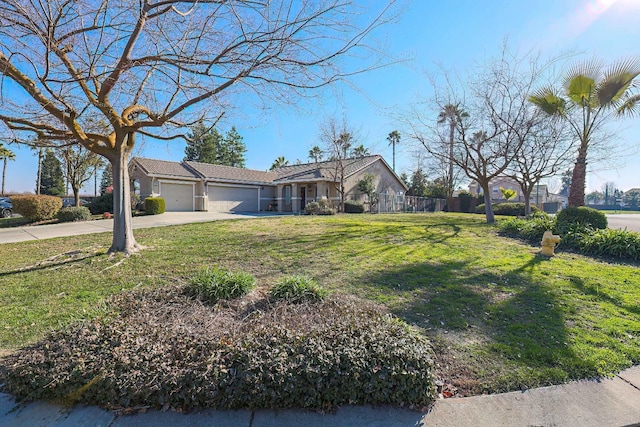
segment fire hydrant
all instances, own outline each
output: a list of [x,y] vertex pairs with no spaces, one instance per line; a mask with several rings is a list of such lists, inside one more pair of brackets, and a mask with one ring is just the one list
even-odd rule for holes
[[550,230],[546,230],[543,235],[541,245],[542,246],[541,251],[542,254],[550,257],[555,255],[554,252],[555,245],[559,243],[561,239],[559,235],[554,235]]

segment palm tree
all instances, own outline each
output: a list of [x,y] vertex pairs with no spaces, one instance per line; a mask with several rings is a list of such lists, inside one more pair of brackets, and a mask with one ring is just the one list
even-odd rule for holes
[[361,145],[354,147],[351,152],[352,157],[359,158],[361,158],[370,155],[369,149],[365,147],[362,143]]
[[613,115],[633,114],[638,112],[640,95],[631,93],[637,82],[636,78],[640,75],[640,60],[636,59],[620,62],[605,68],[597,61],[579,63],[570,68],[563,82],[563,93],[561,94],[548,87],[539,90],[528,99],[547,115],[561,118],[569,124],[579,142],[578,154],[573,169],[569,194],[569,206],[584,206],[587,157],[588,150],[594,135]]
[[396,153],[395,149],[397,144],[399,144],[401,137],[398,131],[394,130],[388,134],[387,139],[392,147],[392,168],[395,173],[395,161]]
[[282,156],[279,156],[279,157],[275,159],[270,168],[270,170],[273,170],[282,167],[287,166],[289,163],[290,162],[284,158],[286,157]]
[[448,123],[449,127],[449,132],[448,175],[446,184],[447,188],[447,195],[450,196],[453,194],[454,186],[454,177],[453,179],[454,171],[454,164],[453,160],[454,152],[454,139],[456,126],[461,122],[463,118],[468,117],[468,114],[460,108],[459,104],[446,104],[439,114],[437,120],[438,125]]
[[1,193],[4,197],[5,191],[5,187],[6,169],[8,160],[15,160],[15,153],[7,148],[0,144],[0,156],[3,160],[2,183],[1,189]]
[[323,155],[324,153],[322,149],[318,146],[316,145],[310,150],[309,151],[309,158],[314,160],[315,164],[322,160]]

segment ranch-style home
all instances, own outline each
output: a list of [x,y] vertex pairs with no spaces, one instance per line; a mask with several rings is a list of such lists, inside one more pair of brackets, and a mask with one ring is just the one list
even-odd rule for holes
[[326,199],[336,203],[340,200],[339,183],[344,182],[346,200],[365,201],[365,196],[358,191],[357,184],[367,174],[374,174],[377,192],[402,197],[408,189],[379,154],[358,158],[346,159],[341,162],[331,161],[286,166],[269,171],[262,171],[188,161],[175,162],[136,157],[132,159],[129,165],[130,178],[142,199],[149,196],[165,198],[166,211],[256,212],[263,211],[296,212],[304,211],[307,202]]

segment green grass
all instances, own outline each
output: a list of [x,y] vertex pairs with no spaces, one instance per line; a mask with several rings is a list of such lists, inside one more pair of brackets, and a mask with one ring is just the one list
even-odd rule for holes
[[563,382],[570,379],[609,375],[640,361],[640,273],[638,265],[609,263],[588,257],[562,252],[552,259],[537,256],[538,248],[495,235],[495,229],[483,223],[483,216],[454,214],[420,214],[412,215],[341,215],[330,217],[279,217],[206,223],[136,230],[137,241],[148,248],[139,255],[128,258],[110,257],[104,253],[110,242],[109,233],[39,241],[0,245],[0,348],[7,350],[32,342],[48,332],[72,321],[102,315],[101,301],[107,296],[137,286],[159,286],[186,281],[201,269],[213,266],[251,273],[265,290],[286,275],[307,275],[329,290],[350,293],[385,304],[397,315],[421,329],[434,342],[439,376],[466,393],[495,392]]

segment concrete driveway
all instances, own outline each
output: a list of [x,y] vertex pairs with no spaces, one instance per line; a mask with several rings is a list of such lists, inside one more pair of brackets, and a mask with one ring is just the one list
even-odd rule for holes
[[[107,220],[98,220],[53,224],[7,228],[0,229],[0,244],[53,238],[58,237],[106,232],[111,232],[113,228],[113,219]],[[278,215],[274,213],[231,213],[209,212],[166,212],[160,215],[139,216],[133,218],[133,225],[134,229],[202,222],[233,219],[245,219]]]
[[640,214],[607,214],[608,223],[608,227],[614,229],[626,229],[630,231],[640,232]]

